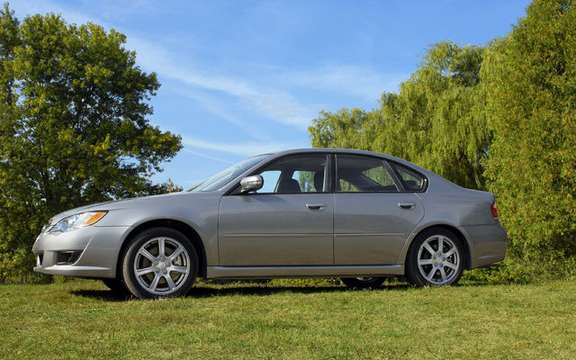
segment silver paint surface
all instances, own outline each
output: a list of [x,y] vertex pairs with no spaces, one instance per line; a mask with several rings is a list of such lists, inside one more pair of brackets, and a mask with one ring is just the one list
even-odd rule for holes
[[[429,171],[404,160],[383,154],[347,149],[298,149],[271,154],[220,190],[212,192],[183,192],[95,204],[67,211],[52,218],[49,224],[54,224],[64,217],[84,211],[105,210],[110,212],[96,225],[59,234],[41,233],[33,246],[33,252],[44,257],[43,265],[35,267],[35,271],[72,276],[111,278],[116,277],[118,260],[122,246],[139,226],[144,226],[150,221],[168,220],[180,222],[196,232],[204,247],[207,266],[207,278],[221,278],[397,275],[403,275],[406,255],[411,243],[420,231],[433,226],[450,226],[461,233],[470,251],[470,267],[485,266],[503,260],[507,248],[506,232],[490,213],[490,205],[495,200],[491,193],[462,188]],[[311,152],[344,153],[375,156],[394,161],[417,170],[428,178],[428,189],[422,193],[322,193],[226,195],[244,177],[251,174],[265,163],[285,155]],[[73,265],[55,265],[56,251],[82,250],[80,258]],[[414,207],[407,209],[400,208],[399,203],[413,203]],[[322,204],[321,209],[309,209],[306,204]]]

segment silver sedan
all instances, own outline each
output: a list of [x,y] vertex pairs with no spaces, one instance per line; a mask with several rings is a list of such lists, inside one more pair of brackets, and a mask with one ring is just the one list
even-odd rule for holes
[[102,279],[110,288],[144,298],[182,295],[188,292],[197,277],[212,279],[245,279],[319,277],[339,277],[350,287],[375,287],[381,285],[385,277],[405,276],[408,282],[417,286],[438,286],[456,283],[465,269],[487,266],[503,259],[506,251],[506,233],[499,223],[494,196],[490,193],[462,188],[433,173],[404,160],[383,154],[345,149],[301,149],[252,157],[226,169],[186,192],[95,204],[58,214],[46,225],[33,246],[37,261],[35,272]]

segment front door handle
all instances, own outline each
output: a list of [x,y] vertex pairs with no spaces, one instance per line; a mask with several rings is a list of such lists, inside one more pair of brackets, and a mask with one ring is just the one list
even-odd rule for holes
[[306,204],[306,207],[311,210],[318,210],[325,207],[327,206],[324,204]]
[[415,203],[398,203],[398,206],[403,209],[410,209],[414,207],[415,205]]

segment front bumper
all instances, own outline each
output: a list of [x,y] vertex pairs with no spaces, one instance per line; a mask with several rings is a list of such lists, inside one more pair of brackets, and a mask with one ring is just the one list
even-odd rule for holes
[[45,232],[39,235],[32,249],[37,261],[34,271],[47,274],[82,277],[107,278],[113,278],[116,274],[117,261],[124,235],[129,227],[113,227],[92,226],[63,233],[52,234]]

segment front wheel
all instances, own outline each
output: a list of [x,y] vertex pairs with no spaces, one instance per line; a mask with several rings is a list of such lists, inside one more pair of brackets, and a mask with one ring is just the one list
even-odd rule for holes
[[380,287],[383,283],[385,279],[380,277],[356,277],[354,278],[341,278],[341,280],[347,287],[360,289],[369,288],[376,288]]
[[406,270],[406,276],[409,283],[415,286],[441,286],[455,284],[460,278],[464,268],[464,248],[457,236],[450,230],[437,228],[427,230],[418,235],[411,246],[407,259]]
[[186,236],[174,229],[161,227],[145,230],[132,239],[124,256],[122,264],[122,273],[125,284],[132,294],[139,298],[150,298],[173,297],[186,294],[194,283],[198,270],[198,257],[193,246]]

